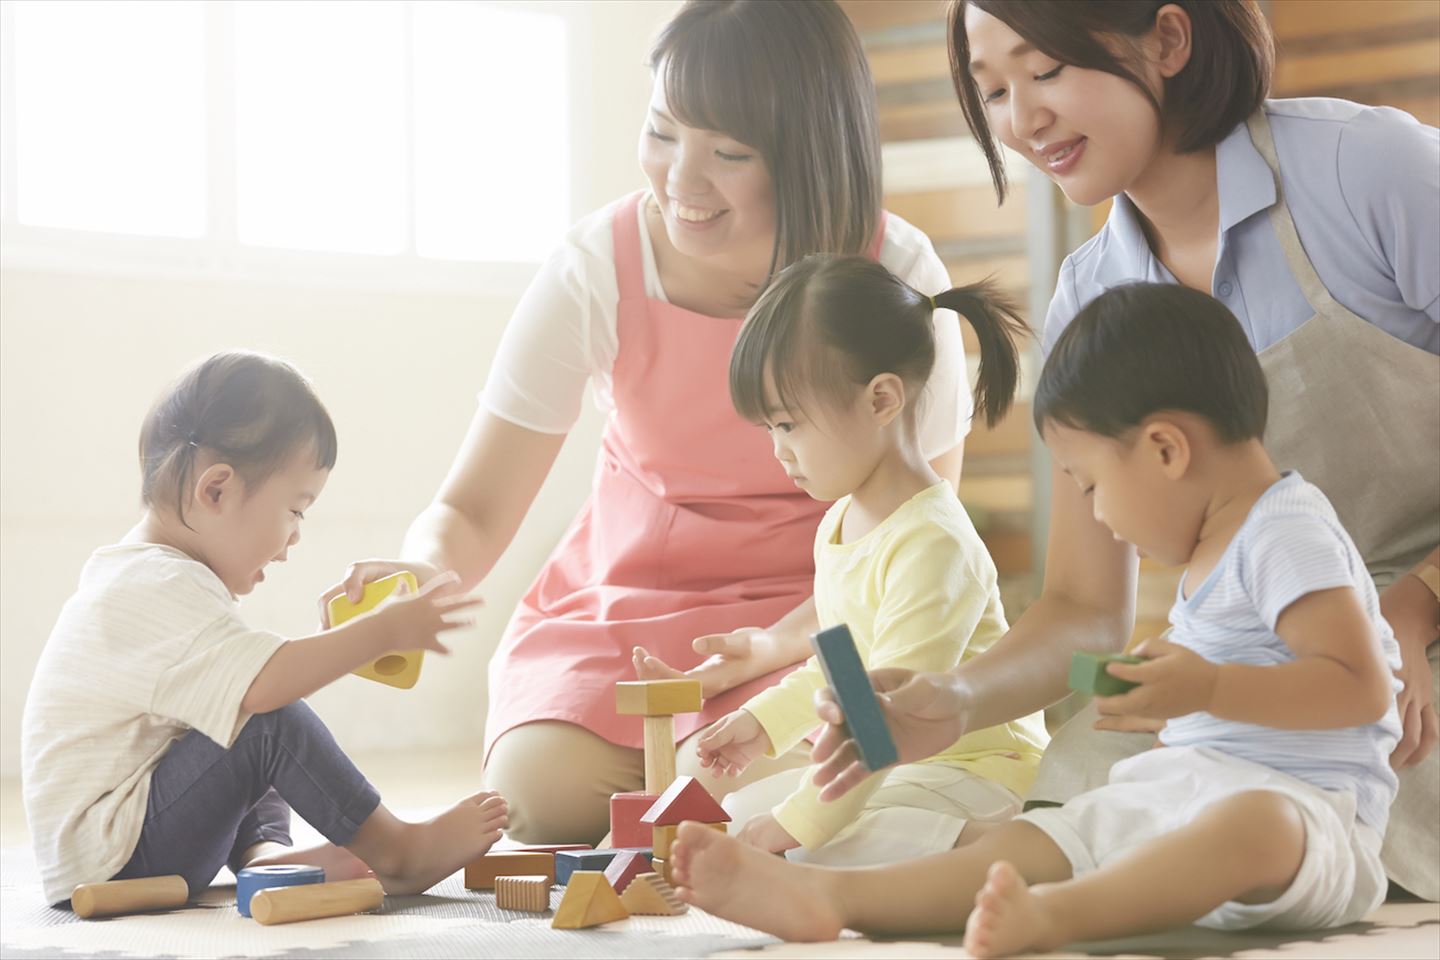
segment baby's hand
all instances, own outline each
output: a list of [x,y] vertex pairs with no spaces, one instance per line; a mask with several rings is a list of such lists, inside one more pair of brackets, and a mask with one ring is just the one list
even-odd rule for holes
[[1145,640],[1134,652],[1147,660],[1141,664],[1109,663],[1106,669],[1111,676],[1140,685],[1116,696],[1094,698],[1100,717],[1096,728],[1137,732],[1155,732],[1162,724],[1155,723],[1208,709],[1212,701],[1218,676],[1218,667],[1187,648],[1160,637]]
[[449,649],[439,641],[438,635],[448,630],[473,625],[473,618],[464,615],[463,611],[482,602],[479,597],[455,595],[459,582],[458,576],[451,572],[432,578],[414,594],[410,593],[404,582],[371,614],[378,622],[383,645],[382,652],[396,651],[427,650],[448,655]]
[[728,775],[737,776],[757,757],[769,751],[772,745],[768,735],[754,715],[742,709],[728,715],[715,723],[702,733],[697,743],[697,753],[702,767],[711,769],[714,776]]
[[353,603],[357,604],[361,602],[367,584],[387,576],[406,571],[411,572],[422,586],[441,574],[440,570],[431,565],[415,561],[369,559],[350,564],[342,581],[330,587],[318,598],[321,628],[328,629],[333,625],[329,622],[329,602],[343,593]]
[[737,835],[740,841],[768,853],[782,854],[789,850],[799,847],[800,843],[792,837],[771,813],[767,812],[752,817],[745,823]]

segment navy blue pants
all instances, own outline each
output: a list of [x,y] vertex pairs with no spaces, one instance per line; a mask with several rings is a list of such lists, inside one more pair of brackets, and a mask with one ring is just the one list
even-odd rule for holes
[[192,897],[205,890],[223,865],[239,871],[245,851],[263,840],[292,845],[289,829],[292,808],[330,842],[345,846],[380,803],[379,794],[343,752],[321,719],[301,700],[273,712],[251,716],[229,750],[193,729],[170,747],[152,776],[142,834],[130,859],[113,880],[177,874],[185,878]]

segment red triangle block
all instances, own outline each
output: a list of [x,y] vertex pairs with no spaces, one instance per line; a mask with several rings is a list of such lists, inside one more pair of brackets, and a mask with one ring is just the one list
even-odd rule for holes
[[710,823],[730,822],[731,818],[695,777],[683,776],[675,780],[640,819],[641,823],[653,826],[672,826],[688,820]]
[[623,893],[633,879],[643,873],[651,872],[651,859],[649,855],[638,851],[626,851],[617,855],[606,868],[604,872],[606,879],[617,893]]

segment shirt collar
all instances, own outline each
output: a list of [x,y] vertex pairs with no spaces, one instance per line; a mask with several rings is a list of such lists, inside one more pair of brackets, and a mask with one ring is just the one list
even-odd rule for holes
[[[1222,236],[1232,228],[1251,216],[1272,206],[1278,200],[1274,175],[1252,141],[1246,124],[1240,123],[1216,147],[1217,189],[1219,197],[1219,225]],[[1115,245],[1116,256],[1101,258],[1096,279],[1106,286],[1141,279],[1152,282],[1166,282],[1164,269],[1153,256],[1141,225],[1138,210],[1123,192],[1114,198],[1106,229],[1109,241]]]

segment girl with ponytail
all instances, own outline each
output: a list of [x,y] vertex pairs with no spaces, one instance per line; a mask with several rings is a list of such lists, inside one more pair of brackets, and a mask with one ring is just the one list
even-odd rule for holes
[[[921,450],[916,422],[936,360],[936,309],[956,311],[976,329],[981,347],[975,407],[993,425],[1011,403],[1019,371],[1015,339],[1027,329],[1012,308],[985,283],[924,295],[866,256],[813,255],[785,269],[757,301],[740,332],[730,363],[730,390],[737,412],[771,433],[774,454],[798,487],[816,500],[835,501],[817,529],[815,600],[821,628],[847,624],[867,668],[948,671],[985,650],[1007,630],[994,565],[953,488],[930,467]],[[903,859],[953,848],[968,821],[1004,819],[1018,812],[1048,738],[1040,713],[968,734],[933,757],[874,775],[839,801],[821,804],[807,768],[775,774],[731,794],[725,803],[747,843],[808,862],[855,865]],[[816,727],[813,697],[826,683],[813,660],[707,728],[696,743],[700,765],[718,776],[737,775],[758,756],[784,754]]]

